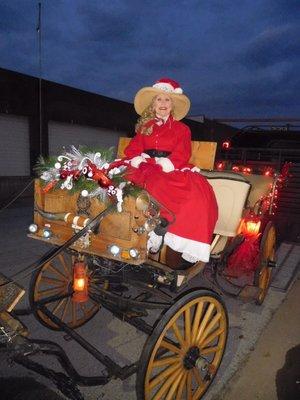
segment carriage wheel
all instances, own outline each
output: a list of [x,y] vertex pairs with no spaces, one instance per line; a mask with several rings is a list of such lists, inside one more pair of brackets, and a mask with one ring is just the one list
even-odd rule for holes
[[[81,303],[77,303],[72,300],[73,270],[73,257],[68,252],[62,252],[52,260],[41,267],[33,276],[30,283],[29,297],[30,305],[34,309],[35,303],[52,296],[57,296],[71,294],[63,299],[46,304],[47,309],[50,311],[63,322],[72,328],[76,328],[82,325],[92,318],[98,312],[100,305],[89,298],[86,302]],[[55,324],[41,311],[35,309],[34,314],[38,321],[48,328],[59,331],[59,327]],[[90,283],[90,288],[94,287]]]
[[213,380],[221,362],[226,345],[228,330],[228,320],[226,308],[218,295],[206,290],[196,289],[186,294],[172,305],[162,316],[150,337],[146,341],[139,363],[136,388],[138,399],[152,400],[175,399],[197,400],[201,398]]
[[269,221],[263,233],[260,245],[260,258],[259,265],[255,272],[254,281],[254,285],[260,288],[260,290],[257,296],[256,303],[260,305],[262,304],[267,294],[269,287],[274,266],[275,258],[276,236],[276,232],[273,222]]

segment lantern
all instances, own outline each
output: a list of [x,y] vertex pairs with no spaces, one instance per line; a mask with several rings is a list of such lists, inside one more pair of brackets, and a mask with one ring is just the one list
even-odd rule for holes
[[239,232],[245,235],[246,236],[254,236],[258,235],[260,230],[261,222],[260,218],[256,216],[250,216],[252,215],[249,216],[242,219],[240,225]]
[[85,263],[76,260],[73,266],[73,288],[74,292],[73,293],[72,300],[77,303],[86,302],[88,299],[88,282],[87,269]]

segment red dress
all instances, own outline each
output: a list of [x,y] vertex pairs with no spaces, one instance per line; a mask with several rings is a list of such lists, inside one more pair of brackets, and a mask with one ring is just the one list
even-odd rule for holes
[[[125,155],[130,159],[150,149],[160,151],[170,152],[168,158],[173,164],[175,169],[171,172],[163,172],[162,167],[156,164],[154,159],[148,159],[140,164],[138,168],[131,167],[129,179],[136,184],[144,188],[156,199],[175,214],[176,218],[175,222],[169,225],[164,242],[174,250],[183,253],[183,258],[193,262],[200,260],[205,262],[209,261],[210,247],[213,232],[218,216],[217,202],[212,188],[205,178],[198,172],[191,171],[192,165],[188,163],[191,155],[191,136],[190,129],[183,123],[175,120],[170,116],[165,124],[159,126],[153,120],[149,124],[153,126],[153,132],[149,135],[137,133],[125,150]],[[170,215],[163,211],[161,215],[170,220]]]

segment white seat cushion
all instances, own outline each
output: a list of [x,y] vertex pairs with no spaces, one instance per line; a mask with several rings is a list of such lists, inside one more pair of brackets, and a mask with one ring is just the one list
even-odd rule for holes
[[239,225],[251,185],[244,176],[235,173],[211,171],[212,172],[200,172],[205,175],[213,189],[217,200],[219,211],[219,215],[214,232],[216,234],[232,237],[236,235],[237,229]]

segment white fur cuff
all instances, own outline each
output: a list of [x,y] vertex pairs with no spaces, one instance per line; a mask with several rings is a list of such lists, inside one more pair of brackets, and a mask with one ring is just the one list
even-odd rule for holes
[[198,174],[201,170],[199,167],[195,166],[190,170],[193,172],[197,172]]
[[150,158],[150,156],[146,153],[141,153],[141,156],[146,159],[146,158]]
[[170,172],[175,170],[174,166],[170,159],[162,157],[156,157],[155,159],[157,164],[161,166],[164,172]]
[[136,167],[134,168],[138,168],[141,163],[145,161],[145,158],[141,156],[137,156],[133,158],[130,161],[131,166]]

